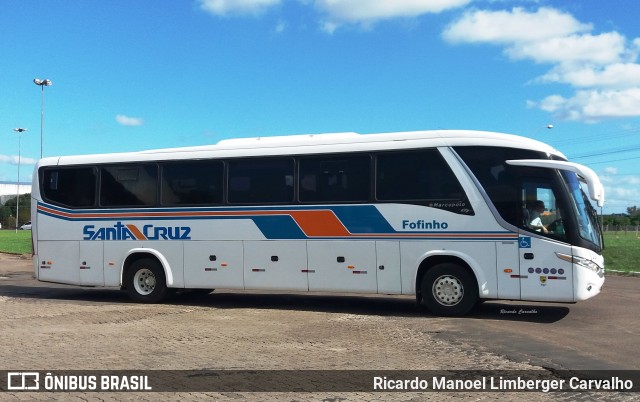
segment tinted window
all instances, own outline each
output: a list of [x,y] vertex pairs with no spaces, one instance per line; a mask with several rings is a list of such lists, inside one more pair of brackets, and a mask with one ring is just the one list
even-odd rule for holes
[[336,155],[338,156],[310,157],[300,159],[299,196],[301,202],[345,202],[370,201],[370,157],[366,155]]
[[458,213],[468,214],[472,213],[470,204],[458,180],[451,170],[449,166],[438,151],[434,149],[430,150],[398,152],[379,154],[376,159],[376,196],[379,201],[400,201],[417,203]]
[[195,161],[193,162],[175,162],[167,163],[162,165],[161,193],[161,203],[164,205],[187,205],[210,204],[218,204],[222,202],[223,163],[216,161]]
[[103,206],[112,206],[116,207],[131,206],[152,206],[156,204],[157,192],[157,165],[146,164],[144,165],[121,165],[105,167],[101,167],[100,204]]
[[540,173],[534,178],[523,178],[521,185],[521,197],[518,204],[522,206],[522,221],[521,228],[543,235],[556,238],[560,240],[566,240],[565,223],[564,214],[561,201],[557,196],[559,194],[557,182],[552,176],[545,180],[544,169],[530,169],[530,171]]
[[[483,188],[504,220],[516,226],[522,226],[526,219],[522,197],[522,176],[527,175],[527,169],[522,169],[505,163],[506,160],[515,159],[546,159],[546,155],[539,152],[519,149],[492,147],[455,147],[456,151],[471,170]],[[539,174],[545,174],[543,170],[538,170]],[[534,178],[537,173],[531,173]]]
[[255,159],[233,160],[229,162],[228,199],[229,203],[246,204],[279,203],[289,203],[293,201],[294,164],[292,159]]
[[95,205],[96,177],[96,169],[89,167],[73,167],[69,168],[47,168],[42,172],[41,190],[45,200],[58,204],[71,207],[90,207]]

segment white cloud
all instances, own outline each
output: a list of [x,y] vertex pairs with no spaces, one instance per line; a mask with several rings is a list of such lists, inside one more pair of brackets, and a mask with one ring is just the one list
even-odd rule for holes
[[559,83],[569,85],[576,90],[572,96],[551,95],[539,101],[528,101],[527,106],[536,107],[553,114],[557,119],[589,122],[593,123],[605,119],[640,116],[640,64],[636,63],[640,49],[640,38],[629,41],[619,32],[592,34],[593,26],[579,21],[570,14],[546,6],[534,11],[528,11],[522,8],[499,11],[489,11],[477,10],[468,12],[448,26],[443,32],[442,37],[450,43],[483,43],[503,46],[505,54],[512,60],[529,60],[552,65],[549,72],[531,81],[537,83]]
[[126,126],[140,126],[144,124],[144,120],[140,118],[134,117],[130,117],[123,115],[117,115],[115,118],[117,122],[121,125]]
[[578,90],[572,98],[565,98],[559,95],[551,95],[539,102],[529,102],[529,106],[538,107],[543,110],[554,114],[557,119],[581,121],[592,123],[610,118],[633,117],[640,115],[640,88],[632,88],[623,90]]
[[609,184],[605,186],[605,193],[612,199],[610,200],[613,204],[615,198],[626,199],[626,203],[630,205],[637,205],[637,200],[640,199],[640,191],[637,186],[640,184],[640,178],[635,176],[624,176],[626,177],[621,177],[613,181]]
[[283,21],[279,21],[276,26],[275,28],[275,32],[278,33],[283,33],[287,28],[287,24]]
[[603,67],[589,66],[576,66],[568,64],[563,64],[556,67],[538,79],[539,82],[553,82],[569,84],[575,87],[584,88],[590,88],[597,87],[601,88],[622,89],[636,86],[640,86],[640,64],[630,63],[614,63]]
[[255,15],[263,12],[270,7],[280,4],[281,0],[198,0],[202,9],[212,14],[220,16],[235,15],[241,15],[246,14]]
[[605,192],[607,195],[606,207],[608,205],[613,206],[612,208],[618,209],[634,205],[639,205],[638,201],[640,198],[640,190],[637,185],[640,184],[640,177],[631,175],[617,175],[618,169],[614,167],[608,167],[604,169],[604,175],[600,175],[601,180],[605,188]]
[[345,22],[353,22],[374,21],[393,18],[406,17],[413,17],[428,13],[438,13],[448,9],[462,6],[467,4],[472,0],[396,0],[392,1],[384,0],[317,0],[315,3],[317,7],[324,11],[334,20]]
[[[19,159],[17,155],[0,155],[0,163],[7,163],[13,165],[18,165],[18,163]],[[35,165],[37,161],[35,159],[22,156],[21,155],[20,161],[20,165]]]
[[625,187],[609,187],[605,186],[605,192],[609,198],[608,202],[612,204],[619,204],[636,205],[637,201],[640,197],[640,193],[637,189],[633,188]]
[[463,17],[448,26],[443,33],[444,39],[452,43],[485,43],[506,45],[505,53],[512,59],[530,59],[539,63],[553,63],[587,61],[592,63],[603,64],[620,61],[625,51],[625,38],[616,32],[593,35],[585,33],[593,29],[592,25],[579,22],[572,15],[550,8],[541,8],[535,12],[528,12],[521,8],[515,8],[510,11],[477,11],[465,13]]
[[[511,60],[527,60],[551,66],[548,72],[530,81],[537,84],[556,83],[569,85],[574,91],[573,95],[565,96],[554,94],[537,101],[527,101],[527,106],[539,108],[552,114],[558,119],[591,122],[607,119],[640,116],[640,66],[637,62],[640,51],[640,38],[629,40],[617,31],[593,34],[593,24],[578,21],[572,14],[550,7],[541,7],[536,10],[515,7],[509,10],[492,11],[475,9],[465,12],[445,28],[442,34],[444,40],[453,44],[489,44],[503,47],[504,54]],[[470,0],[296,0],[303,7],[313,7],[322,14],[322,29],[328,33],[334,33],[336,29],[349,24],[367,28],[382,20],[415,17],[428,13],[436,13],[470,4]],[[281,4],[286,0],[197,0],[203,10],[215,15],[256,15]],[[142,125],[143,119],[118,115],[116,120],[122,125]],[[276,33],[281,33],[288,29],[286,23],[280,19],[274,29]]]
[[513,59],[530,59],[540,63],[552,63],[585,62],[600,65],[604,65],[621,61],[625,50],[625,38],[616,32],[612,32],[599,35],[586,34],[556,37],[538,41],[518,43],[506,49],[506,53]]
[[635,185],[636,187],[639,183],[640,185],[640,178],[635,176],[628,177],[627,184],[631,185]]
[[592,30],[592,25],[581,23],[568,13],[564,13],[552,8],[544,8],[532,13],[520,8],[515,8],[510,11],[485,11],[479,10],[467,12],[459,19],[448,26],[443,33],[443,38],[452,43],[491,43],[498,44],[531,43]]
[[364,26],[369,26],[378,21],[397,18],[405,18],[416,17],[428,13],[439,13],[446,10],[463,6],[467,4],[472,0],[353,0],[315,0],[315,6],[327,16],[322,28],[327,32],[332,33],[339,27],[345,24],[358,24]]

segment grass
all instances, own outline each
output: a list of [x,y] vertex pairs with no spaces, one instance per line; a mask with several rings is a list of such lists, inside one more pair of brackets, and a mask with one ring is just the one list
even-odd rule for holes
[[605,272],[617,271],[628,272],[640,272],[640,233],[633,232],[609,232],[605,233],[605,248],[604,252],[605,262]]
[[31,254],[31,230],[17,230],[17,234],[15,230],[0,230],[0,252],[14,254]]
[[[632,232],[609,232],[605,234],[605,249],[604,251],[606,271],[636,272],[640,272],[640,233]],[[31,230],[19,230],[17,233],[13,230],[0,230],[0,252],[4,253],[19,254],[27,254],[31,253]]]

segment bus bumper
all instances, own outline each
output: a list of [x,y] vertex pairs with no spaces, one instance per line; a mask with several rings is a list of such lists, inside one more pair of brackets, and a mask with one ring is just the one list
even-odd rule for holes
[[604,273],[604,269],[600,268],[596,271],[579,264],[574,264],[574,301],[580,301],[588,299],[599,294],[605,281]]

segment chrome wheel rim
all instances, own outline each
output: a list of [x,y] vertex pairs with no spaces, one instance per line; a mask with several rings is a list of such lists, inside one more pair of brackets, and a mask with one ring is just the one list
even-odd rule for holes
[[437,278],[434,282],[432,289],[432,293],[436,301],[440,304],[446,306],[453,306],[459,303],[463,298],[464,294],[464,290],[462,282],[454,276],[448,275],[444,275]]
[[156,277],[150,269],[144,268],[139,270],[138,270],[134,276],[134,287],[137,292],[142,295],[149,295],[154,291],[156,283]]

